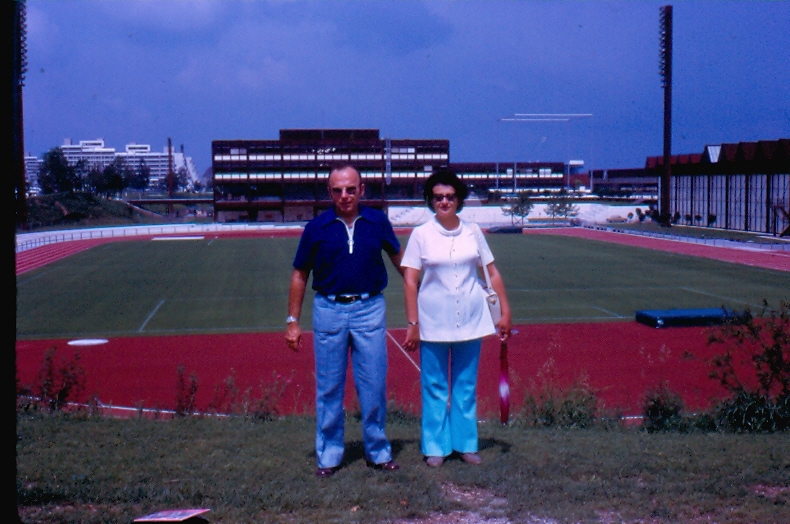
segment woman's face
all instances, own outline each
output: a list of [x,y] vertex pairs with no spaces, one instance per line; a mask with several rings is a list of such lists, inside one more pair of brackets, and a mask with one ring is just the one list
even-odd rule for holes
[[432,201],[434,208],[434,210],[438,218],[453,216],[455,216],[457,212],[458,204],[457,196],[454,188],[450,185],[438,184],[432,190],[433,194]]

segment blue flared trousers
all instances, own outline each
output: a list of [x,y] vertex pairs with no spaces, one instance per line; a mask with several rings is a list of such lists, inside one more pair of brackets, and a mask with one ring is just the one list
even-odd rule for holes
[[367,459],[376,464],[386,463],[392,459],[390,444],[385,435],[387,354],[386,347],[386,304],[382,295],[348,304],[337,303],[317,294],[314,300],[313,316],[314,344],[316,371],[316,450],[319,468],[336,467],[341,463],[344,451],[344,418],[343,401],[349,352],[350,348],[355,385],[361,408],[364,446]]
[[420,349],[422,395],[422,429],[421,450],[425,456],[448,456],[451,452],[470,453],[478,451],[478,439],[476,409],[476,387],[478,367],[482,339],[459,342],[421,342]]

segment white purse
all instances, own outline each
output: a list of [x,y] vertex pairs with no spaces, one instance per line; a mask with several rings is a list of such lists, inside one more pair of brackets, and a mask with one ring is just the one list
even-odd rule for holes
[[[498,324],[501,318],[501,304],[498,295],[494,290],[492,286],[489,273],[487,267],[480,256],[486,281],[486,285],[484,288],[486,305],[490,313],[493,322],[495,326]],[[476,238],[478,245],[478,255],[481,251],[480,246],[480,240],[476,234]],[[477,233],[482,234],[478,228]]]

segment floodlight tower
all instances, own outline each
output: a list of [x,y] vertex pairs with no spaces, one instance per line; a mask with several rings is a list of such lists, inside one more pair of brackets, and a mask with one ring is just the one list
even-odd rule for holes
[[23,118],[23,92],[24,80],[27,67],[26,18],[26,4],[23,0],[13,2],[13,47],[12,90],[13,146],[13,156],[16,224],[21,227],[26,227],[27,221],[26,182],[25,178]]
[[659,210],[661,226],[669,227],[671,222],[670,217],[671,144],[671,118],[672,84],[673,10],[672,5],[667,5],[660,8],[660,63],[659,67],[664,92],[663,147],[663,170],[661,175]]

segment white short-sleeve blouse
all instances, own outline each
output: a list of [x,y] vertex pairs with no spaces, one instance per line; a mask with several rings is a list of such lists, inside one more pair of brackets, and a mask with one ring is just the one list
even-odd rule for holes
[[433,342],[451,342],[477,339],[497,332],[485,303],[485,293],[477,271],[481,263],[488,265],[494,258],[477,224],[461,221],[457,229],[450,231],[444,229],[435,218],[414,229],[409,239],[401,265],[424,272],[418,295],[418,307],[420,335],[422,340]]

